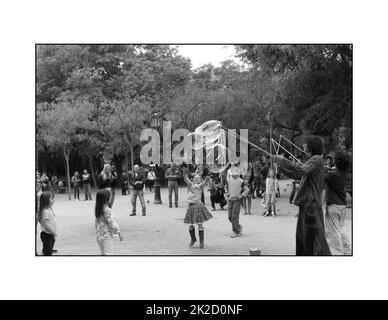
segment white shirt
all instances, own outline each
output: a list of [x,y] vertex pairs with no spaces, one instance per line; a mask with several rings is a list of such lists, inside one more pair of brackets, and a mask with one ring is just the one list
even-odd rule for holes
[[[42,218],[41,216],[40,223],[41,231],[52,234],[51,233],[51,232],[46,229],[46,225],[49,225],[56,234],[57,226],[55,222],[55,215],[52,209],[44,209],[42,213]],[[46,222],[42,224],[43,221],[45,221]]]
[[148,180],[155,180],[156,179],[155,174],[153,171],[149,171],[147,177]]

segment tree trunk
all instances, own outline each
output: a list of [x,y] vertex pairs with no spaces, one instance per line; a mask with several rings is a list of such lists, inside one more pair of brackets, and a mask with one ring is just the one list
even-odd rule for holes
[[126,151],[125,156],[125,172],[129,171],[128,170],[129,161],[128,157],[128,153]]
[[133,133],[131,136],[130,146],[131,162],[131,169],[133,172],[134,162],[134,153],[133,138]]
[[92,158],[90,155],[87,155],[89,161],[89,165],[91,169],[91,171],[93,182],[94,187],[97,187],[96,176],[95,178],[95,173],[93,165]]
[[64,149],[63,150],[66,163],[67,182],[68,188],[68,195],[70,201],[71,199],[71,187],[70,174],[69,161],[69,157],[70,149],[68,147],[64,147]]
[[272,117],[270,113],[269,121],[269,125],[270,137],[269,141],[270,153],[271,157],[270,158],[270,168],[273,169],[273,165],[272,152]]

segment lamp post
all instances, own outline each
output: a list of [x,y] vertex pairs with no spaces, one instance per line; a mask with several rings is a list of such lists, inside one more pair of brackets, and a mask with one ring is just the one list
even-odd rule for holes
[[[154,204],[162,204],[161,196],[160,191],[160,186],[161,188],[159,177],[159,167],[157,163],[155,166],[155,183],[154,187],[155,193],[154,200]],[[160,119],[157,113],[156,112],[152,114],[151,122],[151,126],[155,129],[159,131],[160,125]]]

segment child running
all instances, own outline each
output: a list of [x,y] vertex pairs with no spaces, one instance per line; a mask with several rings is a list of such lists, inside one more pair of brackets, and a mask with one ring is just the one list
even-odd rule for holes
[[101,255],[113,255],[113,242],[114,238],[118,236],[121,242],[123,238],[120,233],[120,229],[114,218],[111,210],[109,206],[110,199],[112,195],[109,189],[103,189],[98,191],[96,195],[95,216],[96,217],[95,222],[97,240]]
[[43,244],[43,256],[51,256],[53,252],[54,243],[57,236],[57,226],[55,220],[55,215],[52,207],[54,203],[54,194],[49,191],[43,191],[40,197],[38,220],[40,224],[41,228],[41,232],[40,237]]
[[184,220],[184,224],[185,223],[189,224],[189,232],[191,239],[189,246],[192,247],[197,240],[195,234],[195,229],[194,224],[198,224],[198,230],[200,242],[199,248],[202,249],[204,248],[204,230],[203,223],[213,217],[206,207],[201,201],[201,195],[206,184],[208,184],[211,179],[208,175],[203,183],[200,175],[195,175],[192,182],[187,175],[187,168],[183,168],[183,177],[189,188],[188,191],[189,194],[187,202],[189,203]]
[[242,233],[242,227],[239,223],[239,219],[241,204],[241,198],[247,195],[249,191],[248,187],[246,186],[244,182],[240,177],[240,171],[238,167],[235,167],[230,170],[230,177],[227,181],[227,191],[226,195],[228,198],[228,218],[232,225],[233,234],[231,236],[232,238],[239,237]]
[[266,180],[265,202],[265,208],[266,210],[263,215],[267,217],[268,216],[276,216],[276,195],[278,188],[278,182],[275,175],[275,171],[271,168],[268,172],[268,176]]

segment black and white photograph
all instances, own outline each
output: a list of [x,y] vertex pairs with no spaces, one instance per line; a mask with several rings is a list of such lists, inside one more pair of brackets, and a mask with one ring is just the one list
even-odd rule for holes
[[[66,300],[67,304],[38,303],[41,317],[54,317],[76,312],[67,303],[80,299],[77,315],[90,317],[93,309],[99,316],[138,319],[254,319],[266,314],[300,317],[306,310],[305,300],[325,300],[325,306],[312,308],[330,317],[334,314],[328,300],[383,300],[388,298],[388,260],[386,252],[388,218],[386,207],[387,182],[385,173],[387,124],[386,89],[388,66],[385,62],[388,5],[382,0],[368,2],[328,0],[324,2],[273,0],[205,0],[187,1],[69,0],[65,2],[19,0],[1,3],[1,126],[1,227],[0,300]],[[341,303],[339,316],[356,310]],[[284,306],[283,300],[292,300],[292,306]],[[122,300],[109,305],[106,300]]]
[[36,44],[36,255],[88,256],[93,255],[242,256],[246,255],[267,256],[352,256],[352,152],[353,148],[352,107],[352,89],[353,45],[346,44]]

